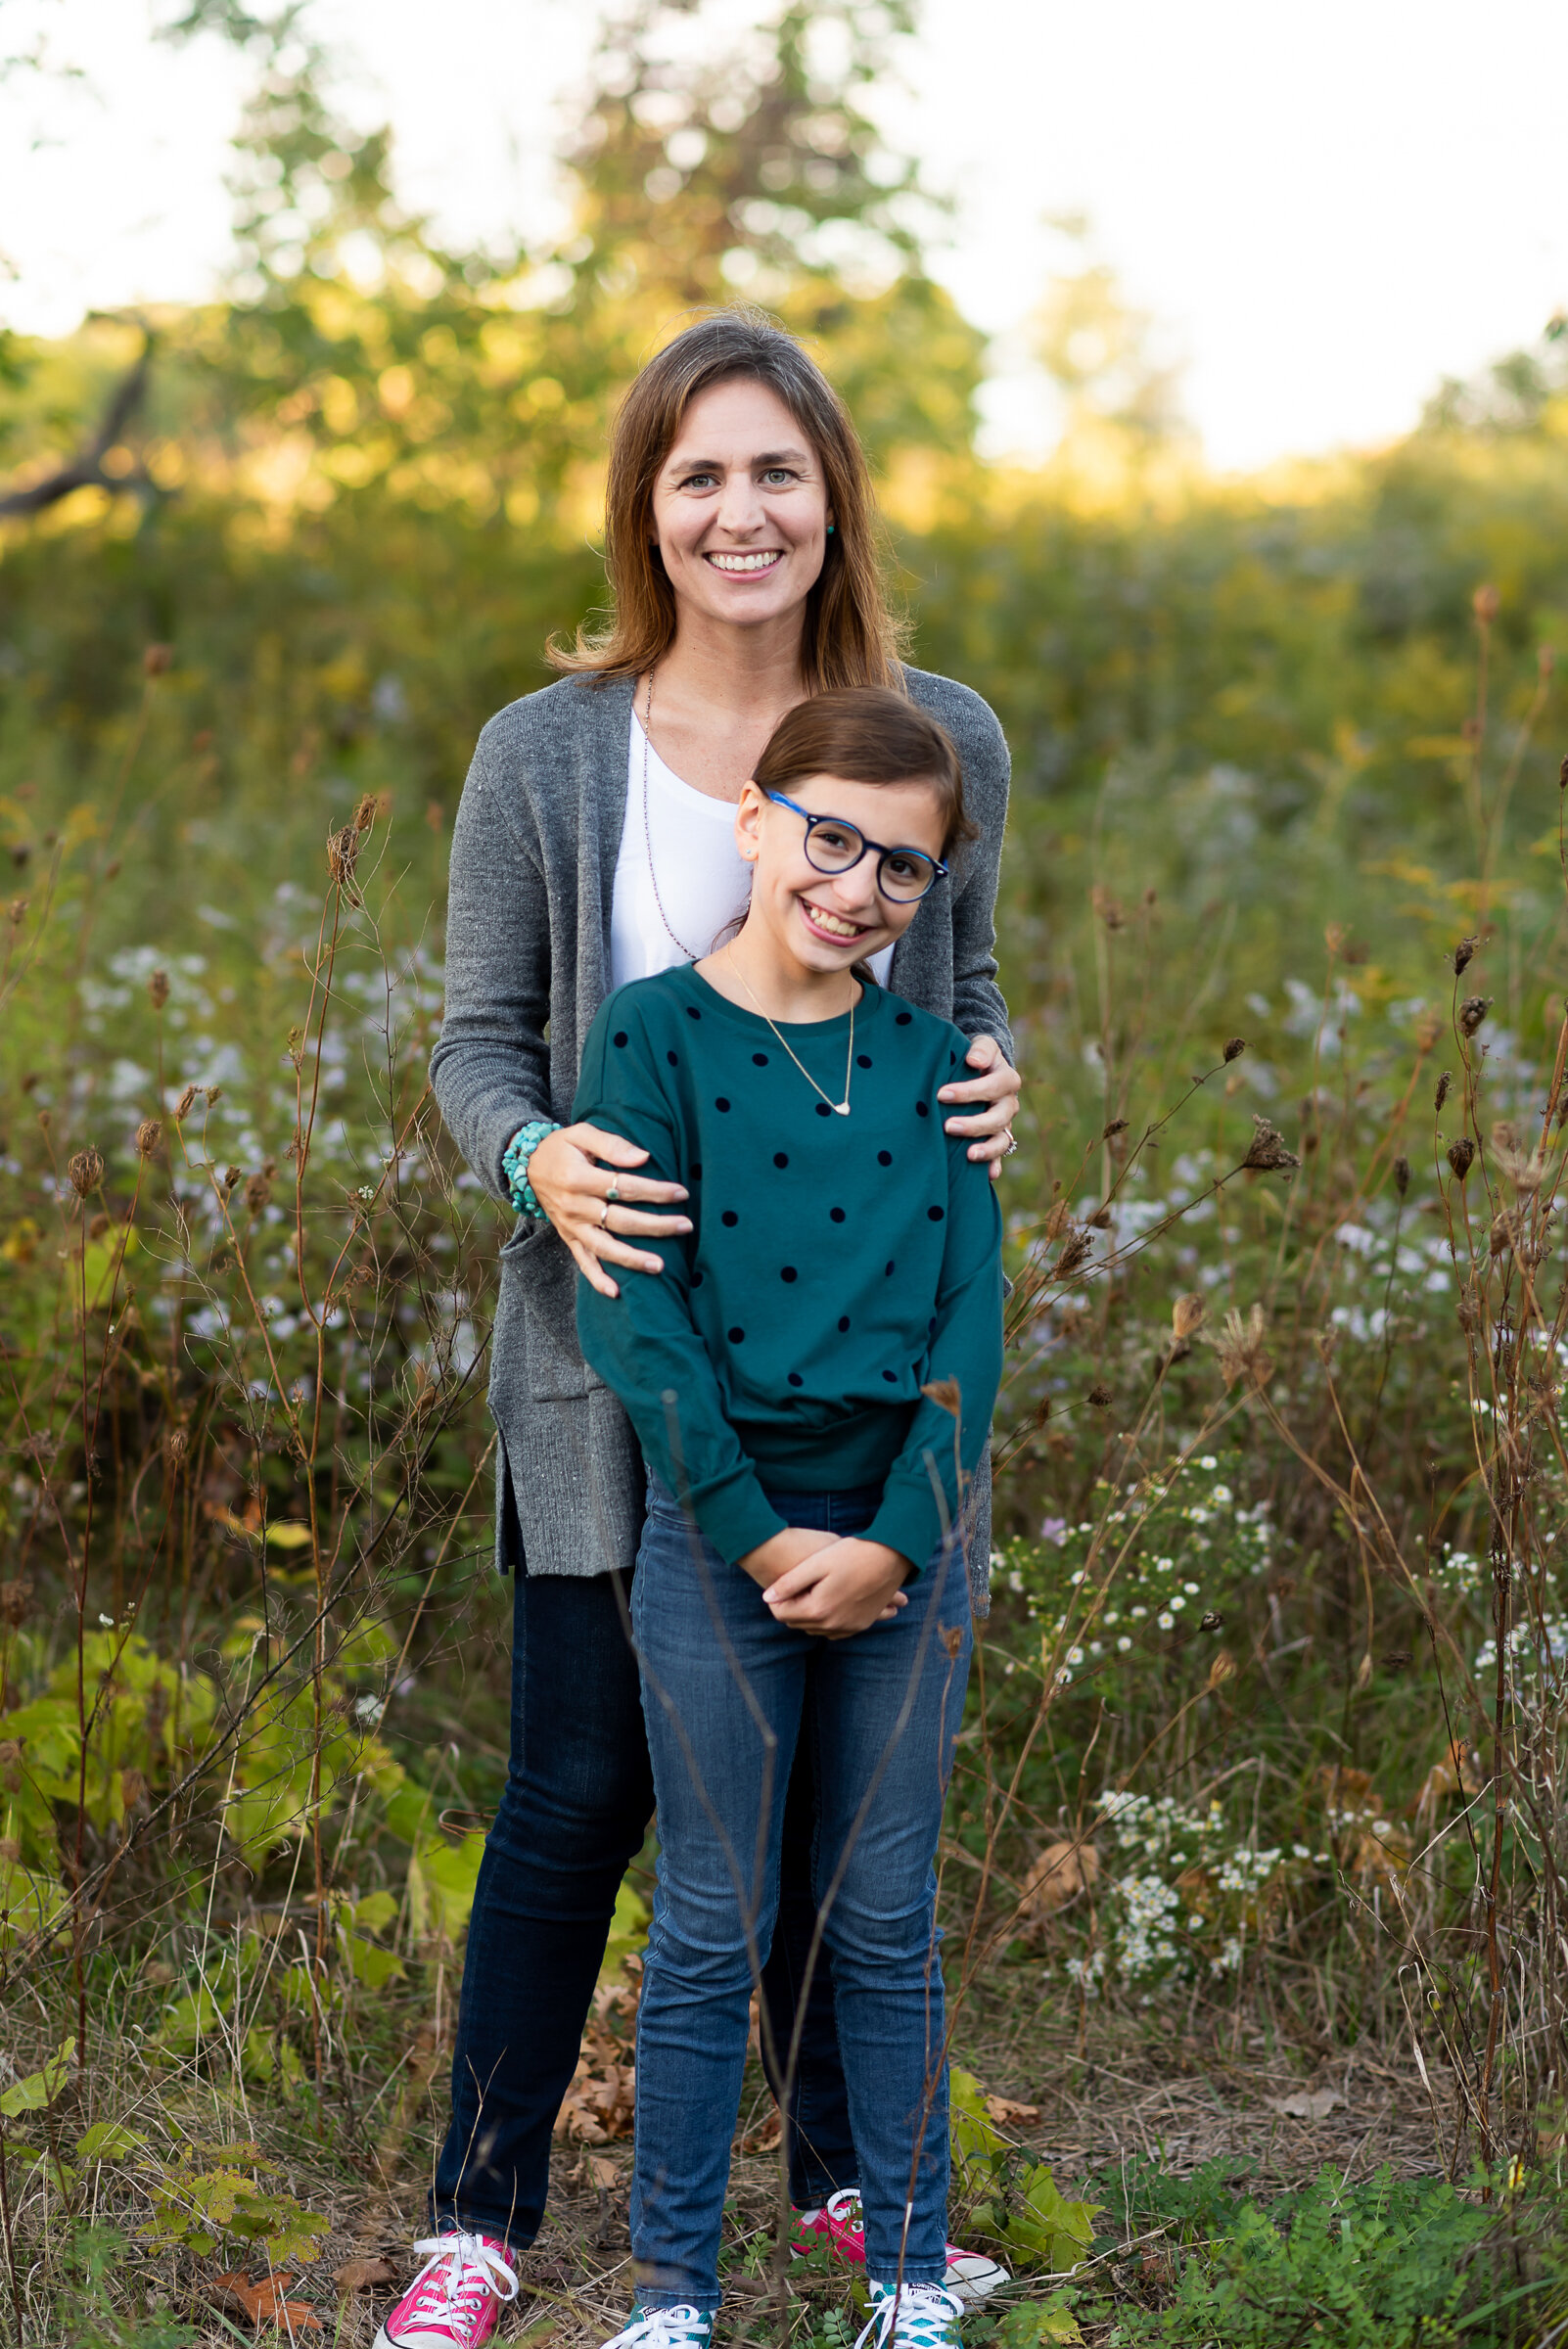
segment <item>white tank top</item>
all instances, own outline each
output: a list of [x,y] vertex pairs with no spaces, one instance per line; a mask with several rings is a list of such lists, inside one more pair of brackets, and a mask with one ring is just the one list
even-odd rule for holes
[[[747,908],[751,870],[734,844],[735,805],[697,790],[672,773],[650,744],[647,757],[647,824],[643,807],[644,731],[633,714],[630,730],[626,806],[614,882],[610,945],[612,988],[710,954],[726,923]],[[891,946],[872,957],[871,967],[879,983],[886,987],[894,950]],[[658,888],[656,899],[647,862],[650,838]]]

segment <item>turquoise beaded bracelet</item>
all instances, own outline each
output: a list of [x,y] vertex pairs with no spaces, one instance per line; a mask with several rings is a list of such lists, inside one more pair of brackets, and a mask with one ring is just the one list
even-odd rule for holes
[[519,1216],[542,1221],[544,1216],[528,1175],[533,1150],[550,1134],[562,1128],[558,1122],[541,1120],[530,1122],[514,1136],[503,1155],[502,1168],[509,1184],[511,1202]]

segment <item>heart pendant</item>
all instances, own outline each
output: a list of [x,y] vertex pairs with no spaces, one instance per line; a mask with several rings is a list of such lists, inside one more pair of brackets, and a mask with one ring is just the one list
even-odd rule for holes
[[851,1113],[851,1103],[847,1100],[838,1104],[832,1105],[835,1114],[848,1117]]

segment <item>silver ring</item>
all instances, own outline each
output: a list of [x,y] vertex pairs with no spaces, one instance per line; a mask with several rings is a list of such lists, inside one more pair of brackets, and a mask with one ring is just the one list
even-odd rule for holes
[[602,1231],[608,1227],[608,1220],[610,1201],[607,1195],[603,1203],[598,1226]]
[[1003,1155],[1009,1156],[1015,1153],[1019,1146],[1017,1139],[1010,1128],[1004,1128],[1006,1146]]

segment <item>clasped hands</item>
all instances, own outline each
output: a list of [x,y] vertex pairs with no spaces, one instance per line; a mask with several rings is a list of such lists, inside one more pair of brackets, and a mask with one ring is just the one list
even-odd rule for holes
[[830,1639],[848,1637],[879,1622],[892,1621],[908,1602],[901,1587],[909,1571],[908,1560],[887,1545],[854,1537],[840,1538],[815,1528],[786,1528],[739,1559],[740,1567],[762,1589],[764,1600],[779,1622]]

